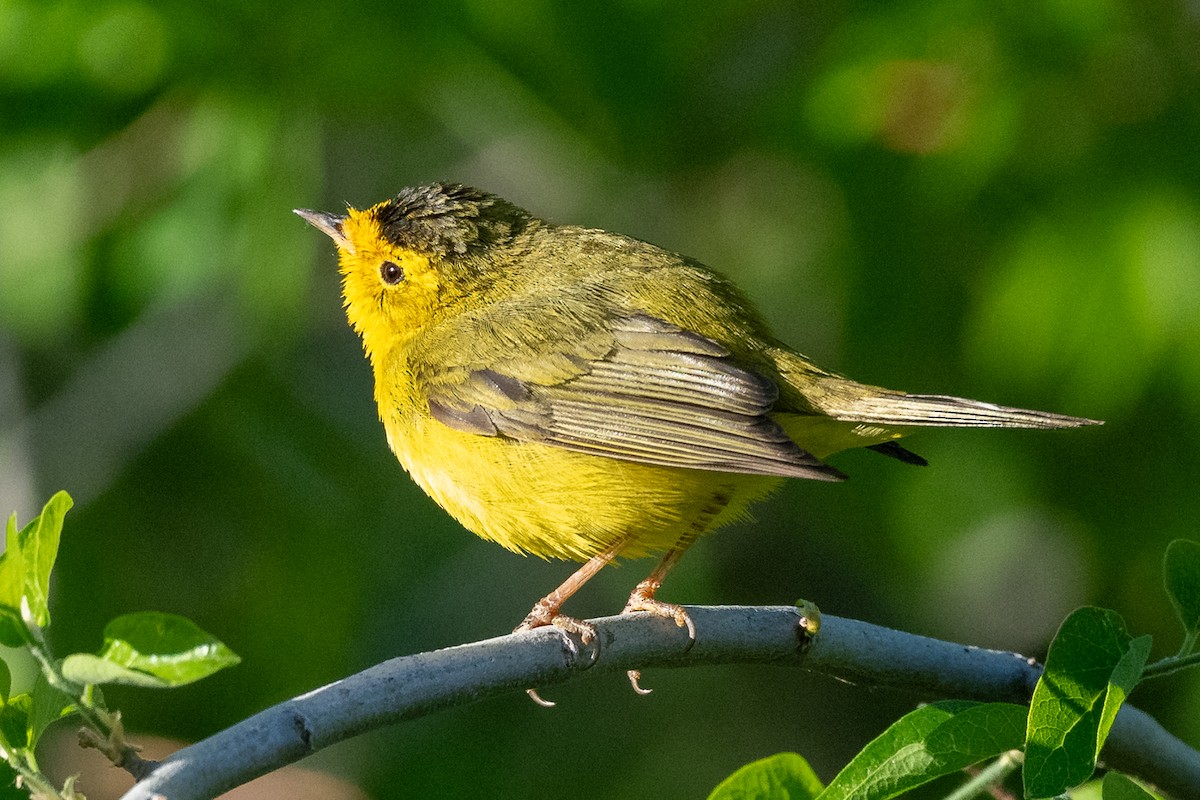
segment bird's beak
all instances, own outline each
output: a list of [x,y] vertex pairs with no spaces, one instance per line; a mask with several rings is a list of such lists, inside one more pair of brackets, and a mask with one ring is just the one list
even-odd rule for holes
[[315,228],[329,236],[335,243],[338,248],[353,254],[355,249],[344,233],[343,226],[346,217],[333,214],[305,209],[293,209],[295,213]]

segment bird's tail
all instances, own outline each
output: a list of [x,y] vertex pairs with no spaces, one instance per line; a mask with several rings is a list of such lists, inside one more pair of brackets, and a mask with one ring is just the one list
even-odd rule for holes
[[887,390],[850,399],[840,398],[836,408],[825,410],[833,418],[848,422],[867,423],[889,426],[986,427],[1052,429],[1102,424],[1102,421],[1047,412],[1003,406],[985,402],[952,396],[894,393]]

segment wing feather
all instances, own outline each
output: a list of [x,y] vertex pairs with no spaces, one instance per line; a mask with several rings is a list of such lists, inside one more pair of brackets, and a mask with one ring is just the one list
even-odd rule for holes
[[[538,381],[518,376],[548,374],[536,364],[511,355],[504,364],[465,371],[431,382],[427,391],[430,413],[443,424],[469,433],[538,442],[595,455],[662,466],[838,481],[845,477],[796,445],[769,414],[779,392],[771,381],[736,364],[722,345],[652,317],[638,314],[611,323],[609,348],[602,356],[583,360],[560,352],[532,354],[527,360],[552,359],[557,367],[554,379]],[[575,366],[563,376],[562,364]]]

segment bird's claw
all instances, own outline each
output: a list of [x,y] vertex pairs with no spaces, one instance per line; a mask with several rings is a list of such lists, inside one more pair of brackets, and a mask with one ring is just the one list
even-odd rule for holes
[[639,683],[641,676],[640,670],[629,670],[627,673],[627,677],[633,690],[636,694],[644,696],[650,694],[653,690],[649,688],[642,688]]
[[[580,647],[576,640],[586,646],[595,643],[588,667],[598,659],[598,641],[596,627],[588,622],[561,614],[539,603],[512,632],[519,633],[545,627],[552,627],[558,632],[564,647],[573,663],[582,656]],[[543,699],[535,688],[526,689],[527,695],[538,705],[545,708],[553,708],[557,703]]]
[[[658,600],[653,597],[653,588],[648,585],[639,584],[630,597],[621,614],[627,614],[640,612],[671,619],[681,628],[686,628],[689,640],[688,649],[696,642],[696,629],[693,621],[683,606]],[[634,693],[645,696],[653,690],[640,685],[641,674],[640,670],[631,670],[626,673]]]
[[643,612],[672,619],[678,627],[687,629],[689,640],[689,647],[696,642],[696,629],[693,621],[683,606],[662,601],[649,597],[638,596],[636,590],[634,596],[631,596],[622,613],[628,613]]

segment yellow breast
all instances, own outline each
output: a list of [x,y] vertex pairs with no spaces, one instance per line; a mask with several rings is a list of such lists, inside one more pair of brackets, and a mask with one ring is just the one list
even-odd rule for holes
[[389,444],[406,470],[431,497],[467,529],[510,550],[551,558],[585,560],[627,538],[620,556],[633,557],[663,552],[686,536],[703,533],[740,516],[750,502],[765,495],[781,481],[774,478],[659,467],[577,453],[546,445],[471,434],[451,429],[424,413],[414,410],[406,414],[394,407],[381,409]]

